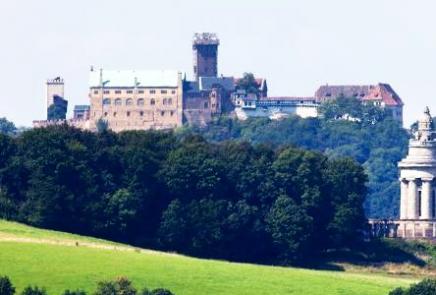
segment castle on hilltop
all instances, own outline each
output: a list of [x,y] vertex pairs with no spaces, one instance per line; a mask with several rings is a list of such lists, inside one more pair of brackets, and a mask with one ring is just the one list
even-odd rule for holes
[[98,121],[104,120],[112,131],[159,129],[172,129],[185,125],[205,126],[216,116],[223,114],[232,114],[241,121],[251,117],[267,117],[273,119],[279,119],[293,115],[304,117],[317,117],[318,108],[324,101],[342,96],[359,98],[363,103],[370,103],[390,110],[394,118],[402,123],[403,111],[403,102],[389,84],[346,86],[348,85],[332,86],[326,85],[319,88],[313,97],[269,96],[266,79],[258,78],[254,80],[254,90],[248,91],[239,85],[243,78],[222,76],[218,74],[218,49],[220,42],[216,34],[202,33],[194,35],[192,46],[193,52],[193,67],[194,79],[189,81],[181,71],[167,70],[158,71],[142,70],[111,70],[91,68],[89,75],[89,105],[75,105],[73,118],[67,120],[65,115],[68,103],[64,98],[64,82],[60,77],[47,81],[47,120],[33,121],[34,127],[42,127],[55,124],[67,123],[73,126],[89,130],[96,130]]

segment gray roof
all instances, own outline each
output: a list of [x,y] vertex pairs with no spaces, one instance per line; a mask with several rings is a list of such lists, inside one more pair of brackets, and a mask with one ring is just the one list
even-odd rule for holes
[[74,107],[74,111],[83,111],[88,110],[90,109],[90,105],[75,105]]
[[105,87],[135,87],[135,82],[137,87],[177,87],[179,80],[179,72],[172,70],[159,70],[155,71],[151,70],[105,70],[95,70],[90,72],[89,83],[89,87],[101,87],[101,83],[103,82]]
[[211,90],[214,85],[219,85],[223,87],[223,88],[227,90],[232,91],[235,89],[234,78],[232,77],[200,77],[199,80],[199,89],[202,90]]

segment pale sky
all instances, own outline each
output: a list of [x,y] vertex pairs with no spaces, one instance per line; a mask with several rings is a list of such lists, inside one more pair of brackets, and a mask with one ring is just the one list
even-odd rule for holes
[[19,125],[30,126],[33,119],[45,119],[45,80],[61,75],[66,81],[65,97],[69,100],[70,115],[74,104],[88,104],[88,74],[90,66],[112,69],[173,69],[182,71],[192,77],[192,60],[191,43],[194,32],[216,32],[220,39],[218,69],[220,74],[238,76],[247,71],[268,79],[269,95],[288,95],[311,96],[321,84],[371,84],[381,82],[390,83],[403,100],[406,126],[415,120],[427,104],[436,113],[436,38],[436,0],[271,0],[232,1],[170,0],[149,1],[121,0],[76,0],[72,1],[30,0],[0,0],[0,117],[6,117]]

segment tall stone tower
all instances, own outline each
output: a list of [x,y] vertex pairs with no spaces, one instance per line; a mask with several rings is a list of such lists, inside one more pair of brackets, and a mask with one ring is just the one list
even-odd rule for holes
[[47,104],[47,120],[51,121],[52,120],[65,120],[68,106],[68,101],[64,99],[64,80],[60,77],[55,77],[57,78],[47,80],[46,84]]
[[215,34],[211,33],[195,33],[193,41],[193,46],[194,60],[193,64],[194,68],[194,74],[196,81],[199,81],[199,77],[216,77],[218,73],[217,70],[217,60],[218,52],[219,40]]
[[436,184],[435,180],[436,174],[436,132],[432,117],[427,106],[422,117],[418,123],[418,129],[409,143],[409,151],[407,157],[402,160],[398,165],[400,172],[401,197],[400,206],[400,218],[398,231],[398,235],[407,238],[436,238]]
[[46,83],[47,104],[47,110],[54,102],[54,97],[57,96],[63,98],[64,98],[64,82],[62,78],[61,77],[57,77],[53,79],[48,79]]

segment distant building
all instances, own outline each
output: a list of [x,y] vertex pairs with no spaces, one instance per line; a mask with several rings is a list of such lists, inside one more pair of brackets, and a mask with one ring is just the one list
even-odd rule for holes
[[55,77],[57,78],[46,80],[46,96],[47,116],[47,120],[65,120],[68,106],[68,101],[64,99],[64,80],[60,77]]
[[90,106],[88,105],[77,105],[74,107],[73,114],[73,119],[76,120],[89,120],[90,118]]
[[62,98],[66,97],[64,95],[64,80],[60,77],[55,77],[57,78],[47,80],[46,83],[46,108],[48,109],[54,102],[54,97],[57,96]]
[[220,42],[216,34],[210,33],[198,33],[194,35],[193,44],[192,48],[193,48],[194,59],[193,64],[193,68],[195,79],[195,81],[199,81],[199,77],[217,77],[218,73],[218,47]]
[[403,121],[403,108],[404,104],[399,96],[389,84],[381,83],[374,85],[326,85],[322,86],[316,91],[315,96],[317,102],[321,103],[325,101],[343,96],[344,97],[354,97],[359,99],[364,103],[369,103],[390,110],[394,119],[402,123]]
[[[305,118],[318,116],[318,108],[323,102],[343,96],[359,98],[363,103],[370,103],[390,110],[394,118],[402,123],[403,111],[403,102],[389,84],[363,85],[349,86],[351,85],[321,86],[312,97],[275,96],[269,98],[266,78],[255,78],[255,86],[250,89],[240,89],[247,86],[238,86],[243,78],[218,76],[218,48],[221,43],[215,33],[197,33],[192,40],[194,80],[183,78],[180,71],[112,70],[91,68],[89,82],[89,105],[75,105],[72,119],[65,120],[65,116],[48,116],[47,120],[33,122],[35,127],[66,123],[80,128],[96,130],[96,121],[105,120],[112,131],[159,129],[171,129],[184,125],[205,126],[216,116],[223,114],[231,114],[242,120],[252,117],[267,117],[271,119],[280,119],[294,115]],[[64,98],[64,81],[59,77],[47,81],[47,108],[54,105],[50,112],[56,114],[61,110],[66,112],[68,103]],[[52,112],[54,107],[57,112]]]
[[397,235],[406,238],[436,238],[436,133],[434,123],[428,107],[426,109],[423,116],[418,123],[418,129],[415,133],[409,144],[409,151],[407,157],[399,162],[401,191],[400,202],[400,217]]
[[252,98],[236,93],[234,94],[235,107],[235,112],[238,118],[243,120],[252,117],[268,117],[272,119],[280,119],[292,115],[297,115],[304,118],[309,117],[318,117],[318,107],[324,102],[341,97],[354,97],[362,101],[362,103],[369,103],[379,107],[384,108],[390,111],[394,119],[403,124],[403,103],[401,99],[389,84],[380,83],[376,85],[337,85],[333,86],[329,85],[322,86],[318,89],[313,97],[290,97],[286,96],[280,97],[263,97]]
[[251,117],[267,117],[273,120],[283,119],[292,115],[296,115],[304,118],[311,117],[315,117],[318,115],[317,110],[319,105],[313,97],[268,97],[263,99],[259,99],[255,96],[247,96],[242,92],[236,92],[233,99],[235,103],[235,112],[237,117],[241,120],[245,120]]
[[91,126],[101,119],[107,121],[109,128],[114,131],[156,129],[169,129],[182,126],[182,100],[183,96],[182,77],[181,73],[176,71],[147,71],[125,70],[102,70],[97,71],[91,70],[89,84],[90,110],[90,116]]

